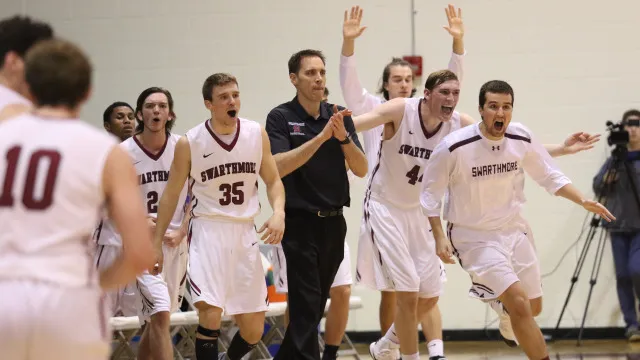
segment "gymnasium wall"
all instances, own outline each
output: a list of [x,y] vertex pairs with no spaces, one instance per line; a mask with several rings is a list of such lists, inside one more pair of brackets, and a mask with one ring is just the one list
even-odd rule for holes
[[[303,48],[322,49],[327,57],[327,84],[332,102],[343,104],[338,79],[338,65],[341,46],[343,12],[354,3],[336,0],[316,1],[286,0],[267,1],[171,0],[1,0],[0,13],[5,15],[20,12],[46,19],[54,25],[58,34],[79,43],[91,56],[96,69],[94,94],[83,112],[84,119],[100,127],[103,109],[114,100],[134,102],[142,89],[154,85],[166,87],[175,95],[177,119],[176,130],[180,134],[208,117],[199,92],[204,78],[214,72],[230,72],[238,77],[242,96],[241,116],[264,122],[269,109],[294,97],[294,89],[289,82],[286,63],[291,54]],[[477,95],[481,83],[496,78],[509,81],[515,88],[515,121],[525,122],[544,143],[561,143],[568,134],[579,130],[604,133],[606,120],[618,120],[625,109],[640,106],[638,91],[640,44],[636,35],[639,1],[619,0],[592,3],[573,0],[558,1],[460,0],[466,31],[465,75],[458,110],[478,118]],[[567,200],[551,197],[529,179],[525,188],[529,201],[524,211],[534,231],[544,279],[544,311],[538,319],[542,327],[555,327],[583,241],[573,248],[587,213]],[[411,53],[410,0],[366,0],[359,3],[365,10],[363,23],[369,27],[356,43],[358,70],[363,83],[372,93],[378,86],[383,66],[393,57]],[[458,265],[449,265],[445,294],[440,301],[445,329],[478,329],[497,326],[494,313],[484,305],[467,297],[469,278]],[[441,26],[446,25],[445,0],[423,1],[416,1],[415,36],[417,53],[423,56],[425,73],[446,67],[451,53],[451,38]],[[610,251],[608,243],[586,322],[589,327],[621,326]],[[609,151],[604,138],[593,151],[558,159],[559,165],[582,191],[592,197],[591,180]],[[365,308],[351,314],[348,331],[373,331],[378,329],[378,293],[355,286],[352,293],[363,297]],[[588,282],[594,258],[589,256],[561,326],[579,327],[589,287]],[[352,207],[346,212],[352,269],[355,265],[364,181],[358,180],[352,186]],[[264,221],[271,211],[267,208],[257,221]]]

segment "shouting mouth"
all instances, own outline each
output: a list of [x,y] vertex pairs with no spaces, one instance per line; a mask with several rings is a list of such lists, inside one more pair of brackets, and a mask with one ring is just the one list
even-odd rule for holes
[[493,125],[493,128],[498,131],[501,132],[503,130],[504,126],[504,122],[502,121],[495,121]]
[[442,105],[441,110],[443,114],[443,115],[447,116],[451,116],[453,111],[453,107],[449,106],[443,106]]
[[235,110],[231,110],[227,111],[228,116],[232,118],[235,118],[237,114],[237,111]]

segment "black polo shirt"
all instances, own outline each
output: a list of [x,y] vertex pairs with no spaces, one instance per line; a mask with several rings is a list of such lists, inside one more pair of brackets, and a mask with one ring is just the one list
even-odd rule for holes
[[[314,212],[340,209],[344,206],[350,206],[349,183],[345,163],[345,158],[339,141],[334,136],[321,145],[309,161],[282,179],[286,193],[286,209],[301,209]],[[333,104],[321,102],[319,118],[315,119],[306,112],[299,102],[297,96],[292,100],[276,107],[267,115],[266,130],[270,139],[272,154],[276,154],[289,151],[298,147],[317,136],[323,130],[333,113]],[[362,147],[355,133],[355,128],[351,117],[344,117],[345,130],[351,135],[351,139],[362,151]],[[340,111],[345,108],[339,106]]]

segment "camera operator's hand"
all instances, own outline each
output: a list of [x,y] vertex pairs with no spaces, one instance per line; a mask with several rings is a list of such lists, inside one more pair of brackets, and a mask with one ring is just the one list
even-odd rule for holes
[[598,202],[591,200],[583,200],[582,205],[587,211],[597,214],[605,220],[609,222],[616,220],[616,218],[610,213],[608,209]]
[[594,146],[594,144],[600,140],[600,134],[591,135],[591,134],[584,132],[579,132],[573,134],[567,138],[564,142],[564,154],[574,154],[581,151],[592,149]]

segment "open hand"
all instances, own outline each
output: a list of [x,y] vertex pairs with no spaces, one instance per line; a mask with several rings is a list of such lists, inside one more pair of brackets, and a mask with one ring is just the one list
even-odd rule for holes
[[594,146],[594,144],[600,140],[600,134],[594,134],[594,135],[584,132],[578,132],[571,135],[565,140],[564,145],[564,149],[566,154],[574,154],[581,151],[592,149]]
[[444,29],[448,31],[451,36],[455,39],[461,39],[464,35],[464,25],[462,19],[462,15],[461,10],[459,7],[457,14],[453,5],[449,4],[447,8],[445,8],[445,12],[447,16],[448,26],[443,26]]
[[616,218],[610,213],[608,209],[598,202],[591,200],[584,200],[582,206],[588,211],[597,214],[604,219],[609,222],[616,220]]
[[263,240],[265,244],[279,244],[282,240],[283,235],[285,227],[284,218],[284,213],[275,212],[262,226],[258,231],[258,233],[262,233],[261,240]]
[[367,26],[361,27],[360,25],[362,17],[363,11],[358,5],[352,8],[348,17],[348,11],[345,11],[344,15],[343,32],[343,38],[346,40],[353,40],[358,37],[363,33]]

